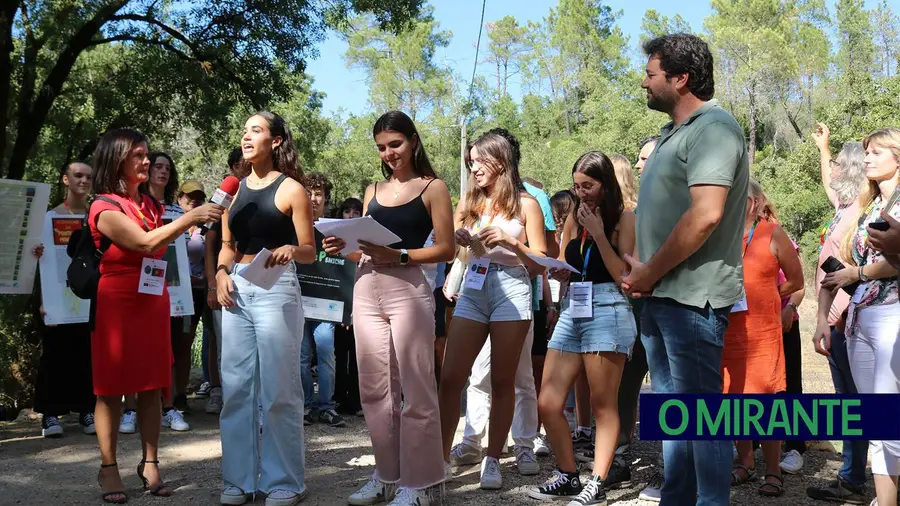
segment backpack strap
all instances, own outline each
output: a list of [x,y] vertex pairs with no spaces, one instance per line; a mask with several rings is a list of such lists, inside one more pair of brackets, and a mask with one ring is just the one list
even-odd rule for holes
[[[100,243],[99,247],[97,250],[97,257],[100,258],[109,248],[112,244],[112,241],[106,236],[101,234]],[[98,196],[96,196],[95,201],[99,200],[113,205],[117,207],[122,213],[126,213],[122,207],[119,203],[112,199],[101,195]],[[88,212],[85,218],[86,222],[87,222],[90,212]]]

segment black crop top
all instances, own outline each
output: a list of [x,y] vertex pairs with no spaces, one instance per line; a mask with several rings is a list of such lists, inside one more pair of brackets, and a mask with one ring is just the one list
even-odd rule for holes
[[285,245],[297,245],[298,241],[291,216],[286,215],[275,206],[275,194],[287,176],[283,174],[266,187],[261,189],[248,188],[246,179],[241,181],[239,193],[230,209],[229,227],[235,243],[235,250],[242,254],[253,255],[257,254],[264,248],[272,250]]
[[377,183],[373,197],[368,206],[367,215],[372,217],[379,223],[400,237],[402,241],[388,246],[397,249],[418,249],[423,247],[433,229],[433,222],[424,203],[422,196],[433,180],[428,182],[419,195],[407,203],[392,207],[382,206],[377,200]]
[[602,283],[611,283],[615,281],[606,267],[598,248],[591,237],[584,242],[584,255],[588,255],[588,251],[590,251],[588,262],[588,266],[585,280],[580,273],[584,272],[584,260],[581,250],[581,238],[570,240],[565,251],[565,258],[567,263],[579,270],[579,274],[572,273],[571,277],[571,281],[575,282],[584,281],[589,281],[595,284]]

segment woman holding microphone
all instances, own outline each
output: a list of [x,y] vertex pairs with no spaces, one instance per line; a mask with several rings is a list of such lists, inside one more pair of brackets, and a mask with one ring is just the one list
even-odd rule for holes
[[[391,111],[379,118],[374,125],[373,134],[382,164],[385,181],[370,185],[364,195],[364,215],[370,216],[402,239],[396,244],[381,247],[361,241],[361,251],[345,255],[352,260],[361,259],[354,288],[353,310],[361,404],[371,436],[377,469],[370,480],[347,500],[352,505],[368,505],[391,501],[388,506],[428,506],[432,502],[434,486],[445,480],[441,446],[439,409],[434,370],[435,319],[433,294],[421,265],[452,261],[454,256],[452,210],[449,191],[433,170],[412,119],[402,112]],[[322,243],[328,255],[340,254],[345,245],[340,238],[326,237]],[[424,246],[434,230],[434,245]],[[405,401],[401,410],[401,390]]]
[[[252,115],[245,123],[241,145],[244,163],[253,169],[243,181],[222,222],[222,249],[219,255],[216,275],[218,300],[223,307],[221,361],[223,404],[220,419],[224,489],[220,497],[221,504],[240,505],[248,501],[248,496],[258,491],[266,494],[265,506],[292,506],[306,497],[303,427],[304,394],[300,374],[301,341],[304,324],[299,284],[292,262],[312,263],[316,257],[310,198],[299,180],[302,176],[291,131],[282,117],[265,111]],[[271,289],[266,290],[252,283],[246,268],[258,255],[270,253],[265,268],[289,265]],[[265,421],[262,446],[258,448],[260,404]]]
[[96,200],[89,208],[89,227],[97,248],[103,236],[112,242],[100,260],[100,279],[97,291],[95,325],[92,335],[91,346],[94,392],[97,396],[95,420],[102,461],[98,480],[103,491],[102,498],[105,502],[123,503],[128,500],[116,463],[117,424],[123,395],[137,392],[139,421],[143,458],[136,471],[146,489],[156,496],[169,496],[173,491],[162,481],[158,467],[157,453],[161,421],[161,395],[168,396],[172,378],[172,354],[169,316],[170,304],[164,280],[165,264],[161,259],[171,241],[195,224],[216,221],[222,216],[222,207],[211,204],[201,206],[165,225],[161,222],[163,209],[149,196],[139,191],[139,186],[149,178],[149,162],[146,137],[133,129],[107,131],[100,140],[93,156],[93,177],[96,194],[114,202]]

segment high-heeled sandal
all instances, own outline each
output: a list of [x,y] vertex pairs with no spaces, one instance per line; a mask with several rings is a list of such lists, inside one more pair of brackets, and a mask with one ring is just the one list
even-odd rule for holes
[[[155,460],[153,461],[142,460],[137,468],[138,477],[142,480],[144,490],[149,490],[151,495],[161,497],[170,497],[173,493],[172,489],[164,482],[160,478],[160,483],[151,488],[148,481],[144,476],[143,472],[146,464],[153,464],[158,466],[159,462]],[[162,493],[165,491],[169,491],[166,493]]]
[[[114,491],[102,493],[101,496],[102,501],[106,503],[119,504],[127,503],[128,499],[128,494],[123,490],[118,491]],[[102,478],[102,470],[106,468],[117,468],[117,462],[110,464],[101,464],[97,479],[102,491],[103,486],[101,478]],[[114,496],[121,496],[121,499],[113,499]]]

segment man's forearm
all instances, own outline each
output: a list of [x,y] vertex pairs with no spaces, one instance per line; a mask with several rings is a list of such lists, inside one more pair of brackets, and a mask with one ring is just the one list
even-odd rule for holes
[[675,226],[663,245],[648,261],[647,265],[654,278],[659,279],[683,262],[698,250],[708,239],[719,223],[718,219],[713,220],[708,216],[704,216],[700,210],[692,207],[685,212]]

